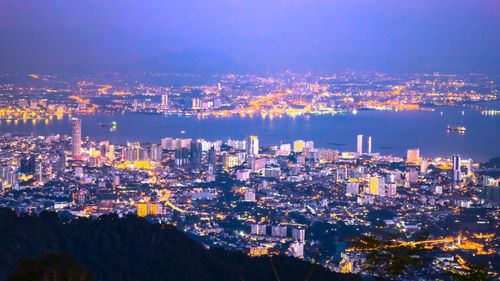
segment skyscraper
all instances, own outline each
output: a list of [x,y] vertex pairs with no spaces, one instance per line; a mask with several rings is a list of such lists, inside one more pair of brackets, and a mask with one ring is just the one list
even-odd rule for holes
[[207,161],[209,165],[215,166],[216,164],[216,152],[214,147],[212,146],[209,150],[207,154]]
[[72,153],[73,157],[79,157],[81,154],[81,119],[76,118],[72,118]]
[[161,97],[162,98],[161,101],[161,110],[167,110],[168,108],[168,94],[166,93],[164,94],[162,94]]
[[357,152],[358,154],[362,154],[363,152],[362,153],[363,147],[363,134],[362,136],[361,134],[357,136]]
[[420,162],[419,149],[417,148],[413,148],[415,149],[408,149],[407,152],[407,163],[412,164],[418,164],[419,160]]
[[21,158],[19,171],[24,174],[34,174],[36,170],[36,166],[35,157],[34,155],[28,155],[28,156]]
[[457,183],[461,181],[461,174],[460,165],[461,159],[459,155],[453,155],[452,158],[452,180],[454,185],[459,184]]
[[257,136],[249,136],[247,139],[246,146],[247,144],[247,156],[255,156],[259,154],[259,140]]
[[201,166],[202,158],[202,145],[201,143],[196,141],[197,142],[192,142],[190,146],[190,161],[193,167],[194,168],[198,168]]
[[370,154],[372,153],[372,138],[370,135],[368,138],[368,148],[367,153]]

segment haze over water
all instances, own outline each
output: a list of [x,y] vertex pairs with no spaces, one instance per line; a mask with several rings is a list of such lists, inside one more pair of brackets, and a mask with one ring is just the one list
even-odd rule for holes
[[[258,135],[262,146],[271,145],[278,145],[281,141],[292,142],[297,139],[314,140],[316,146],[334,148],[343,151],[355,151],[356,135],[361,134],[373,137],[373,152],[403,156],[408,148],[419,147],[423,156],[446,157],[456,153],[478,160],[486,160],[500,155],[500,116],[486,116],[477,111],[456,107],[454,108],[437,108],[433,111],[406,111],[402,112],[380,111],[359,111],[357,115],[349,114],[332,116],[288,117],[265,119],[259,117],[249,118],[234,117],[228,118],[213,118],[199,119],[194,116],[169,116],[150,114],[130,114],[107,116],[103,115],[83,116],[83,135],[98,140],[109,140],[114,143],[125,143],[129,141],[136,141],[158,143],[164,137],[201,138],[209,140],[232,138],[242,139],[249,135]],[[39,121],[35,126],[30,122],[14,124],[3,121],[0,127],[0,132],[10,132],[14,134],[38,134],[43,135],[72,133],[70,121],[66,118],[60,121],[55,120],[47,124]],[[468,130],[463,134],[447,131],[447,125],[465,126]],[[108,124],[115,120],[118,125],[116,131],[110,132],[109,127],[99,127],[99,123]],[[500,108],[500,102],[487,103],[489,108]]]

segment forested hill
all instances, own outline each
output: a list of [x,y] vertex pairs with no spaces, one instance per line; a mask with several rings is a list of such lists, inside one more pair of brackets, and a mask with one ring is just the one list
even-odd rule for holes
[[[63,280],[142,281],[161,280],[190,281],[196,280],[272,281],[277,281],[269,257],[251,258],[242,253],[229,252],[219,249],[208,250],[172,227],[152,223],[134,216],[119,218],[113,215],[103,216],[98,219],[87,219],[83,218],[64,222],[54,213],[44,213],[38,216],[23,215],[19,216],[9,209],[0,209],[0,276],[0,280],[18,281],[23,280]],[[339,274],[330,272],[319,266],[314,267],[309,263],[289,257],[273,257],[272,260],[281,281],[307,280],[315,281],[328,280],[360,280],[360,276]],[[58,279],[44,279],[38,276],[59,276]]]

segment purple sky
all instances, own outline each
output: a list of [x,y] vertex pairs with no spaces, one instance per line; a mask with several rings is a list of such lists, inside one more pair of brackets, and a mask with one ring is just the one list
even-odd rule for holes
[[478,72],[499,73],[500,51],[500,0],[421,0],[415,1],[393,0],[188,0],[122,0],[118,1],[96,0],[0,0],[0,71],[28,71],[49,72],[72,71],[182,71],[187,72],[274,71],[287,69],[309,71],[373,70],[395,72]]

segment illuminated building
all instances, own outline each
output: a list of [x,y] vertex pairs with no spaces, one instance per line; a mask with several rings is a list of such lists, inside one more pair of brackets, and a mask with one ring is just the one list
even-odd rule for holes
[[212,167],[216,165],[216,162],[217,158],[215,149],[213,146],[208,150],[207,157],[207,161],[209,165],[212,165]]
[[395,183],[391,183],[389,184],[385,184],[384,187],[384,194],[382,194],[380,195],[391,197],[395,196],[397,192],[396,185]]
[[368,138],[368,148],[367,153],[370,154],[372,153],[372,138],[370,135]]
[[413,148],[415,149],[408,149],[407,152],[407,163],[412,164],[418,164],[420,160],[419,149],[417,148]]
[[201,100],[198,98],[193,98],[192,101],[192,108],[193,110],[197,110],[202,108],[201,104]]
[[107,157],[107,154],[109,150],[109,145],[110,147],[109,141],[101,141],[99,144],[99,153],[101,157]]
[[251,234],[258,235],[266,235],[266,225],[264,224],[252,224],[251,227]]
[[292,238],[298,241],[305,241],[305,229],[303,228],[293,228],[292,231]]
[[288,156],[290,154],[291,150],[291,145],[287,143],[283,144],[281,144],[279,149],[276,151],[276,155],[279,156]]
[[80,165],[79,165],[75,167],[75,177],[79,178],[83,178],[84,174],[83,173],[83,167]]
[[266,247],[252,247],[249,252],[249,255],[252,256],[257,256],[268,255],[268,248]]
[[242,181],[246,181],[250,179],[250,170],[248,169],[241,169],[243,170],[238,170],[235,172],[236,178],[237,180]]
[[346,185],[346,195],[355,195],[359,194],[359,182],[348,182]]
[[175,163],[177,166],[181,166],[186,165],[189,161],[189,150],[190,149],[182,147],[184,148],[179,148],[175,150]]
[[120,184],[120,176],[118,175],[114,175],[113,180],[113,185],[114,187],[118,187]]
[[163,205],[159,203],[153,202],[141,202],[137,203],[137,216],[142,217],[146,217],[144,216],[151,215],[155,216],[157,215],[161,215],[163,211]]
[[30,156],[23,157],[20,162],[20,165],[19,172],[23,174],[34,174],[36,169],[35,158],[33,155],[28,155]]
[[411,169],[413,170],[408,171],[407,173],[407,177],[406,179],[409,184],[416,183],[418,180],[418,171]]
[[161,148],[163,149],[174,150],[174,142],[173,138],[167,138],[169,137],[161,139]]
[[234,154],[225,154],[223,158],[224,167],[226,170],[240,164],[240,160],[238,156]]
[[337,160],[338,158],[338,151],[336,150],[330,149],[326,149],[322,148],[324,149],[318,149],[318,154],[320,162],[321,161],[328,162],[332,162]]
[[251,158],[250,161],[250,165],[252,172],[253,172],[257,173],[262,171],[265,167],[267,161],[266,158]]
[[191,143],[190,156],[190,161],[193,168],[198,168],[201,166],[202,158],[202,144],[199,142],[193,142]]
[[149,154],[152,161],[156,161],[157,162],[161,161],[162,155],[162,148],[156,144],[152,144],[150,148],[150,152]]
[[150,160],[150,157],[149,150],[145,149],[141,146],[140,142],[134,142],[132,143],[128,143],[127,147],[123,149],[123,153],[124,155],[126,160],[133,161],[145,161]]
[[426,173],[428,169],[429,164],[427,160],[425,159],[424,158],[421,162],[420,171],[422,173]]
[[466,164],[465,164],[467,172],[467,174],[465,175],[470,176],[473,174],[472,171],[472,159],[468,159],[466,160],[465,161]]
[[455,186],[457,184],[461,181],[461,159],[459,155],[453,155],[452,158],[452,180]]
[[137,216],[142,217],[143,217],[147,216],[148,212],[147,211],[147,203],[145,202],[141,202],[137,204]]
[[370,194],[375,195],[384,195],[384,190],[385,180],[384,178],[377,175],[378,176],[371,176],[369,182],[369,190]]
[[248,156],[250,157],[255,156],[259,154],[259,140],[257,136],[249,136],[247,139],[247,144],[246,142],[247,147],[246,151]]
[[294,141],[293,145],[293,149],[295,153],[301,153],[305,146],[305,142],[302,140],[297,140],[295,141]]
[[309,149],[310,150],[314,149],[314,142],[312,141],[306,141],[305,144],[305,148]]
[[283,226],[277,225],[279,226],[272,226],[271,229],[271,235],[277,237],[287,237],[287,226]]
[[273,166],[271,167],[266,167],[264,170],[264,177],[269,178],[277,178],[279,177],[281,173],[281,169],[278,167]]
[[161,107],[160,105],[161,110],[167,110],[169,106],[168,105],[169,101],[168,98],[168,94],[166,93],[161,95]]
[[340,272],[343,273],[352,273],[353,271],[353,262],[345,259],[343,259],[340,264],[341,268]]
[[357,152],[358,154],[362,154],[363,152],[363,134],[362,136],[361,134],[357,136]]
[[300,242],[293,242],[290,246],[289,250],[292,256],[296,257],[297,258],[303,258],[304,256],[304,243]]
[[72,153],[73,157],[79,157],[81,154],[81,119],[76,118],[72,118]]
[[253,189],[247,189],[245,193],[245,201],[250,202],[254,202],[256,201],[256,197],[255,190]]

